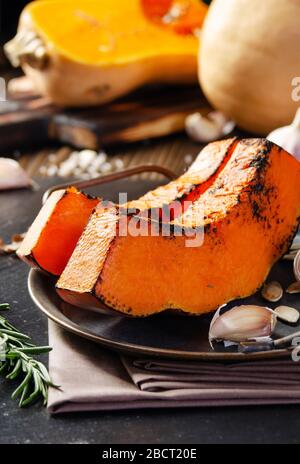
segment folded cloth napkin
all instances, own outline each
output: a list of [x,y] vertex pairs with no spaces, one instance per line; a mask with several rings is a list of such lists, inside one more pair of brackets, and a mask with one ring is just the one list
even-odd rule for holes
[[95,344],[64,331],[55,324],[49,322],[49,340],[53,349],[49,357],[49,370],[54,383],[60,385],[60,389],[51,388],[49,392],[48,410],[52,413],[99,410],[115,410],[141,408],[168,407],[245,405],[287,403],[300,403],[300,364],[288,359],[237,363],[230,364],[151,359],[139,359],[126,356],[120,356]]

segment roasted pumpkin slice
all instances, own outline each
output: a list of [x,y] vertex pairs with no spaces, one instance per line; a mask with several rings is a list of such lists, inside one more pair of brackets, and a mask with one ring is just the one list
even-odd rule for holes
[[[88,196],[72,187],[66,190],[55,191],[48,199],[29,230],[22,245],[19,249],[18,255],[34,267],[42,269],[51,274],[60,275],[69,259],[94,207],[98,204],[99,200]],[[122,207],[137,211],[141,211],[156,207],[158,217],[166,216],[168,210],[174,210],[173,216],[177,215],[174,200],[179,199],[183,200],[187,195],[197,196],[200,190],[207,188],[214,178],[223,168],[230,156],[236,143],[234,139],[229,139],[224,143],[207,146],[201,153],[186,173],[174,181],[166,185],[149,192],[139,199],[130,202]]]
[[[131,216],[115,206],[98,206],[92,216],[57,284],[58,293],[63,299],[79,306],[94,308],[104,303],[116,311],[135,316],[147,316],[169,308],[178,309],[190,314],[201,314],[214,310],[220,305],[233,299],[248,296],[261,286],[274,262],[286,252],[297,229],[300,213],[300,163],[281,148],[264,139],[246,139],[235,144],[232,154],[214,180],[189,206],[167,224],[160,220],[154,221],[146,217]],[[121,222],[132,226],[132,220],[140,221],[144,234],[121,233]],[[204,239],[200,246],[190,246],[191,239],[196,238],[201,229]],[[171,231],[167,237],[163,231],[167,225]]]
[[66,190],[58,190],[53,192],[42,208],[26,235],[17,253],[19,257],[34,267],[39,268],[53,275],[60,275],[72,253],[95,206],[99,203],[99,199],[88,196],[72,187]]
[[[40,2],[35,1],[26,6],[21,16],[18,32],[15,38],[6,45],[5,49],[13,64],[20,65],[33,82],[37,91],[48,96],[57,104],[70,106],[95,105],[110,101],[129,92],[142,85],[156,82],[171,83],[184,83],[197,82],[197,62],[198,40],[192,29],[201,28],[208,6],[198,0],[184,0],[176,17],[169,16],[168,25],[160,17],[156,17],[150,4],[141,0],[45,0]],[[165,12],[173,6],[171,1]]]

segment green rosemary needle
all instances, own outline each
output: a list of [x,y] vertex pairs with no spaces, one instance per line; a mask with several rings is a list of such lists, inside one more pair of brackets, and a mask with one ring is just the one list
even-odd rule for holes
[[10,309],[10,307],[8,303],[3,303],[5,304],[0,304],[0,310],[4,310],[3,311]]
[[[47,403],[48,393],[48,386],[55,386],[52,382],[45,366],[34,358],[33,355],[37,355],[51,351],[51,347],[47,346],[37,346],[32,343],[30,337],[22,333],[12,325],[2,316],[0,316],[0,374],[6,375],[6,379],[13,380],[20,379],[19,385],[13,393],[11,398],[15,399],[19,398],[19,407],[27,406],[40,399],[41,399],[44,405]],[[0,310],[7,310],[10,308],[9,304],[0,304]]]

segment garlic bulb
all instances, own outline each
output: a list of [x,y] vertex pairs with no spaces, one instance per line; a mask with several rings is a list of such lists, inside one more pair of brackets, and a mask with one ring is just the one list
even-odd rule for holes
[[185,121],[185,126],[187,134],[194,140],[198,142],[206,143],[214,141],[223,137],[229,134],[234,129],[235,123],[227,119],[222,112],[214,111],[209,113],[206,117],[198,113],[194,113],[188,116]]
[[0,158],[0,190],[16,189],[18,188],[31,187],[32,183],[27,173],[23,169],[18,162],[13,159],[7,158]]
[[267,137],[267,139],[275,143],[293,155],[293,156],[300,161],[300,108],[296,111],[295,117],[291,125],[282,127],[275,130],[270,133]]
[[209,333],[209,338],[210,344],[213,340],[222,341],[240,342],[252,340],[263,339],[271,336],[276,324],[276,314],[270,308],[253,305],[240,305],[242,306],[237,306],[221,314],[220,314],[222,307],[217,311],[211,322]]

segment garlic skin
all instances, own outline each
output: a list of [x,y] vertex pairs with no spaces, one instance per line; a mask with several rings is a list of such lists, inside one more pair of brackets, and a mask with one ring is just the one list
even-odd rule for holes
[[29,187],[33,185],[27,173],[23,169],[18,162],[13,159],[7,158],[0,158],[0,191],[3,190],[22,188]]
[[263,338],[270,337],[275,327],[277,320],[276,315],[272,309],[265,307],[253,305],[240,305],[242,306],[237,306],[221,314],[219,313],[224,306],[220,307],[211,321],[209,332],[209,339],[210,343],[214,340],[222,341],[243,342],[256,339],[255,340]]
[[275,143],[284,149],[295,157],[300,162],[300,108],[298,108],[293,121],[291,125],[282,127],[274,130],[267,137],[267,139],[274,143]]
[[188,115],[185,121],[185,126],[186,132],[191,139],[198,142],[206,143],[214,141],[219,139],[229,134],[233,130],[235,126],[234,122],[227,119],[223,113],[216,111],[212,111],[206,116],[201,115],[199,112]]
[[292,294],[299,294],[300,292],[300,281],[297,281],[289,285],[287,289],[286,290],[287,293]]
[[294,274],[297,281],[300,281],[300,250],[299,250],[296,255],[294,259],[293,266]]

